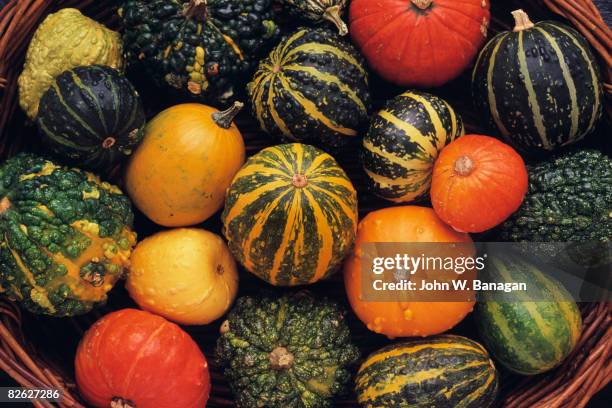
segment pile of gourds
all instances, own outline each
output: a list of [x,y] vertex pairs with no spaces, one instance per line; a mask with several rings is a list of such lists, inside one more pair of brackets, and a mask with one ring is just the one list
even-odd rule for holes
[[[198,346],[178,325],[207,325],[223,317],[216,353],[239,407],[327,407],[352,384],[355,365],[361,363],[353,385],[362,407],[488,407],[496,399],[499,377],[492,359],[512,371],[530,376],[557,367],[575,346],[581,331],[580,312],[564,287],[524,260],[492,258],[486,273],[495,280],[522,279],[541,282],[541,303],[502,302],[492,294],[474,310],[484,346],[463,336],[443,335],[472,311],[475,302],[370,302],[362,295],[362,245],[374,242],[432,242],[473,244],[469,234],[495,229],[506,241],[610,241],[612,237],[612,159],[594,150],[559,150],[588,136],[598,124],[604,104],[599,70],[586,40],[572,28],[557,22],[532,23],[524,11],[514,11],[516,26],[485,43],[490,16],[488,0],[351,0],[281,0],[280,12],[269,0],[126,0],[119,10],[123,32],[115,33],[71,8],[49,15],[34,34],[19,83],[20,106],[38,127],[46,157],[22,152],[0,165],[0,285],[3,293],[31,312],[56,316],[75,316],[103,303],[116,282],[123,278],[130,296],[142,310],[126,309],[105,315],[86,332],[75,357],[76,380],[83,399],[95,406],[204,407],[211,388],[207,362]],[[307,285],[327,278],[343,267],[347,298],[356,316],[373,332],[390,337],[422,337],[391,344],[362,360],[345,321],[347,311],[335,301],[303,292],[279,294],[275,290],[238,298],[238,264],[272,286]],[[440,86],[458,77],[475,61],[472,77],[473,101],[494,136],[466,135],[461,117],[446,100],[418,89]],[[356,188],[332,155],[354,138],[371,193],[401,205],[371,212],[359,222]],[[245,159],[245,144],[234,119],[244,105],[235,98],[247,92],[250,112],[263,131],[283,141]],[[163,92],[183,95],[190,102],[172,106],[146,120],[141,97],[124,73],[146,77]],[[390,83],[410,88],[373,113],[369,88],[370,69]],[[131,205],[165,230],[137,242]],[[221,211],[224,238],[196,226]],[[282,33],[276,14],[288,13],[306,26]],[[122,190],[102,180],[123,168]],[[523,156],[535,163],[527,169]]]

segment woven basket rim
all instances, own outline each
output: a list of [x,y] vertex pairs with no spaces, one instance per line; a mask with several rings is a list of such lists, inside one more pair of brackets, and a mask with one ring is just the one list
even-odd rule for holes
[[[581,305],[583,320],[583,329],[578,345],[560,367],[544,375],[523,378],[505,387],[512,387],[501,398],[499,405],[508,408],[533,407],[558,408],[563,407],[580,408],[585,406],[592,396],[612,380],[612,303],[591,303]],[[48,13],[64,7],[87,8],[89,15],[95,15],[106,23],[113,18],[112,12],[94,0],[11,0],[0,11],[0,158],[14,154],[19,147],[7,142],[7,128],[15,121],[24,121],[26,117],[18,110],[16,83],[27,45],[36,27]],[[30,388],[54,387],[62,389],[64,394],[60,407],[82,407],[83,403],[72,380],[32,348],[22,329],[22,315],[20,309],[12,302],[0,300],[0,368],[11,376],[17,383]],[[606,25],[594,4],[591,0],[530,0],[528,7],[544,7],[569,21],[588,39],[601,60],[606,81],[605,88],[608,95],[612,97],[612,30]],[[214,386],[208,406],[231,406],[232,402],[226,395],[214,395]],[[258,150],[266,144],[256,141],[248,147],[252,151]],[[53,407],[47,401],[34,402],[35,407]],[[507,28],[504,24],[493,17],[492,24]],[[346,402],[346,406],[353,406],[354,402]],[[608,109],[612,108],[612,103],[608,102]]]

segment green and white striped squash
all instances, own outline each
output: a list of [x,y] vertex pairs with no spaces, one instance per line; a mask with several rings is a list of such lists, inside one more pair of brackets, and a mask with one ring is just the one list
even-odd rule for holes
[[498,389],[498,373],[486,350],[478,343],[465,337],[450,335],[442,335],[429,338],[398,343],[387,346],[373,353],[363,362],[356,376],[356,392],[359,405],[364,408],[394,408],[398,407],[415,408],[457,408],[486,408],[492,405],[496,397]]
[[513,12],[516,22],[515,31],[501,33],[491,40],[480,53],[473,72],[472,83],[473,97],[477,108],[483,115],[491,128],[496,129],[516,147],[526,152],[534,153],[551,150],[579,141],[594,129],[603,111],[603,93],[598,65],[585,39],[576,31],[567,25],[550,21],[533,24],[525,12],[518,10]]
[[361,154],[363,165],[371,192],[381,197],[394,202],[408,202],[416,200],[426,195],[429,190],[434,162],[440,152],[445,146],[464,133],[462,120],[448,103],[442,99],[426,93],[412,91],[403,93],[387,102],[383,109],[373,116],[368,132],[363,140]]
[[109,67],[98,65],[92,65],[73,68],[60,74],[41,98],[36,121],[44,143],[58,157],[68,164],[94,170],[107,170],[131,154],[144,135],[145,116],[139,95],[130,82],[119,72]]
[[255,75],[248,87],[252,109],[256,116],[262,129],[268,133],[281,136],[284,140],[293,141],[314,142],[324,147],[335,147],[345,144],[349,138],[357,136],[359,125],[367,120],[370,101],[370,95],[368,89],[368,76],[363,59],[352,45],[328,29],[320,28],[302,28],[286,38],[261,62]]
[[484,291],[480,292],[475,314],[480,334],[487,348],[497,361],[513,372],[525,375],[532,375],[545,372],[559,365],[575,347],[580,336],[582,323],[579,309],[569,293],[561,284],[534,265],[525,260],[522,255],[501,254],[489,255],[487,266],[480,276],[482,280],[489,282],[523,282],[527,284],[527,292],[514,291],[510,292]]
[[327,277],[337,269],[352,246],[356,234],[357,216],[357,201],[355,189],[345,173],[331,156],[311,146],[296,143],[269,147],[252,156],[235,176],[227,192],[225,206],[222,216],[224,231],[230,249],[238,261],[248,270],[273,285],[289,286],[311,283]]

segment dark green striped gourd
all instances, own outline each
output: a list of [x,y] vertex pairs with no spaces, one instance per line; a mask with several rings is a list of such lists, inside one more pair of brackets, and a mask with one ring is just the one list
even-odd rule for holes
[[516,22],[514,32],[503,32],[491,40],[480,53],[473,73],[472,84],[474,102],[478,110],[483,113],[488,124],[499,132],[521,150],[534,153],[551,150],[579,141],[593,130],[602,114],[603,94],[598,65],[585,39],[571,27],[557,22],[542,22],[534,25],[521,9],[513,12]]
[[127,79],[117,71],[106,66],[94,65],[73,68],[62,73],[42,96],[36,120],[44,143],[57,156],[69,164],[90,169],[106,170],[131,154],[144,135],[145,116],[138,93]]
[[364,408],[486,408],[492,405],[496,397],[498,388],[498,374],[486,350],[478,343],[465,337],[450,335],[441,335],[429,338],[392,344],[373,353],[361,365],[356,378],[356,391],[359,404]]
[[326,277],[337,270],[355,240],[357,220],[357,200],[354,188],[347,176],[331,156],[311,146],[296,143],[269,147],[251,157],[236,175],[227,192],[225,206],[222,216],[224,231],[230,249],[238,261],[248,270],[273,285],[297,285],[311,283]]
[[434,162],[440,152],[445,146],[464,133],[464,127],[461,119],[446,101],[430,94],[414,91],[404,93],[388,101],[383,109],[373,116],[368,132],[363,140],[361,154],[364,168],[370,188],[376,195],[395,202],[407,202],[416,200],[426,194],[429,190]]
[[314,142],[324,147],[333,147],[345,144],[349,138],[357,136],[358,126],[367,119],[370,102],[370,95],[368,89],[368,75],[364,67],[363,59],[351,44],[331,31],[323,28],[310,29],[302,28],[286,38],[261,62],[255,75],[248,87],[252,108],[263,130],[272,134],[280,135],[284,140]]
[[480,291],[475,314],[480,334],[487,348],[497,361],[510,370],[520,374],[532,375],[548,371],[561,363],[573,349],[579,338],[581,331],[581,316],[577,306],[571,296],[561,284],[534,265],[525,260],[521,254],[489,254],[487,266],[479,278],[483,281],[505,283],[526,283],[528,291]]

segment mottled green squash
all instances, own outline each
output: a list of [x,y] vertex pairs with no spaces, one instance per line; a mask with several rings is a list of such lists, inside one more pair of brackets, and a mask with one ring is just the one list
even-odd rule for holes
[[279,30],[273,20],[272,0],[156,0],[125,0],[119,11],[124,27],[123,39],[128,63],[140,66],[142,70],[160,86],[177,89],[185,94],[214,102],[224,103],[233,96],[244,77],[252,73],[262,53],[266,53],[279,36]]
[[236,406],[240,408],[330,408],[334,406],[333,397],[342,394],[351,378],[351,369],[359,357],[359,350],[351,341],[349,329],[345,321],[345,311],[335,303],[325,298],[316,299],[304,291],[296,294],[279,297],[265,296],[251,296],[239,298],[227,319],[221,326],[221,336],[217,342],[216,355],[233,392]]
[[370,105],[370,96],[368,88],[368,76],[363,59],[351,43],[329,30],[322,28],[313,29],[302,28],[287,37],[263,60],[248,87],[252,110],[255,114],[263,131],[279,136],[288,141],[300,141],[317,144],[323,147],[336,147],[347,143],[349,138],[356,137],[358,133],[358,128],[367,118]]
[[388,101],[382,110],[372,117],[369,129],[362,142],[361,156],[369,187],[376,195],[395,202],[410,202],[423,197],[429,191],[434,163],[440,151],[448,144],[464,133],[464,127],[461,119],[446,101],[430,94],[414,91],[404,93]]
[[548,371],[561,363],[575,347],[580,336],[582,323],[579,309],[571,296],[562,285],[537,267],[526,261],[523,255],[497,254],[488,258],[487,266],[480,276],[483,281],[502,283],[522,282],[527,284],[527,291],[508,292],[484,291],[480,293],[475,315],[481,336],[487,348],[496,359],[507,368],[519,374],[532,375]]
[[356,376],[356,392],[359,405],[364,408],[486,408],[492,406],[497,394],[499,380],[497,371],[486,350],[478,343],[465,337],[450,335],[442,335],[428,338],[391,344],[371,354],[362,364]]
[[327,277],[336,271],[352,246],[356,234],[357,216],[357,201],[355,189],[345,173],[331,156],[311,146],[296,143],[269,147],[251,157],[234,178],[227,192],[223,215],[224,233],[231,251],[239,262],[248,270],[273,285],[297,285],[311,283]]
[[336,26],[340,35],[345,35],[349,32],[347,26],[342,18],[348,0],[280,0],[280,2],[289,12],[292,15],[305,20],[318,23],[326,21]]
[[55,155],[71,165],[90,169],[107,170],[131,154],[144,135],[145,114],[138,93],[127,79],[114,69],[97,65],[73,68],[59,75],[41,99],[39,111],[36,120],[44,143]]
[[35,155],[20,154],[5,162],[0,168],[0,289],[4,295],[18,302],[31,312],[56,316],[71,316],[88,312],[96,305],[106,301],[106,294],[120,277],[128,263],[128,259],[136,240],[136,235],[131,229],[133,218],[130,202],[117,187],[101,181],[93,174],[59,166]]
[[506,241],[557,242],[612,242],[612,159],[597,151],[591,150],[581,150],[574,152],[566,153],[542,162],[529,168],[529,186],[527,194],[519,210],[501,226],[501,238]]
[[604,98],[598,65],[584,37],[572,28],[564,24],[550,21],[533,24],[522,10],[513,11],[516,21],[515,31],[502,32],[492,39],[480,53],[473,72],[472,85],[474,103],[478,111],[482,113],[485,122],[520,149],[527,152],[546,152],[577,142],[593,131],[603,111]]
[[53,14],[49,14],[37,29],[29,45],[23,70],[18,80],[20,106],[32,121],[37,115],[40,98],[53,82],[54,78],[66,70],[83,65],[99,64],[122,70],[124,64],[122,43],[118,33],[108,29],[97,22],[81,14],[79,10],[72,8],[65,8]]

